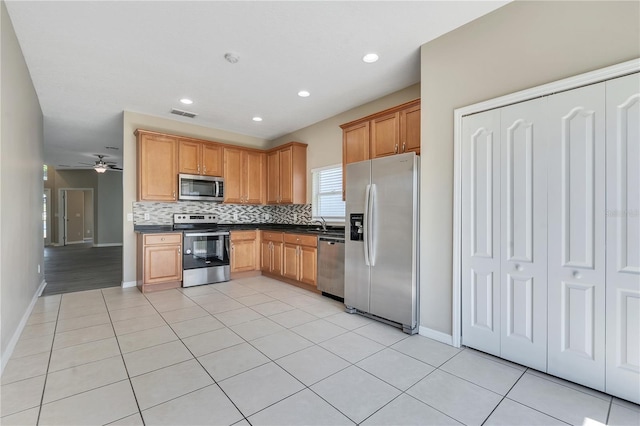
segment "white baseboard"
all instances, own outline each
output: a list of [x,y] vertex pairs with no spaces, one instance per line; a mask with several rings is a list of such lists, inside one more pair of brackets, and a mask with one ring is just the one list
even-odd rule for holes
[[137,283],[137,281],[123,281],[121,285],[122,288],[127,288],[136,287]]
[[419,333],[420,335],[437,341],[448,345],[453,346],[453,339],[452,335],[449,335],[426,327],[420,326],[419,329]]
[[1,375],[5,367],[13,352],[22,332],[25,327],[29,317],[39,297],[42,293],[46,285],[46,281],[42,280],[41,284],[35,293],[18,326],[8,344],[5,350],[1,355],[0,368],[0,375]]
[[93,247],[110,247],[121,246],[124,244],[120,243],[101,243],[99,244],[93,244]]

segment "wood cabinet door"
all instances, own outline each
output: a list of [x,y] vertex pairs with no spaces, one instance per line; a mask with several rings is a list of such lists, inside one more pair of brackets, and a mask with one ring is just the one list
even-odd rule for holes
[[273,274],[282,275],[283,265],[283,242],[273,242],[272,249],[272,270],[271,270]]
[[283,267],[282,274],[284,277],[296,280],[298,279],[298,245],[290,244],[286,243],[283,247]]
[[144,283],[147,284],[161,283],[175,281],[180,281],[182,278],[182,257],[180,251],[180,245],[159,245],[155,246],[144,246]]
[[279,151],[268,152],[266,156],[267,177],[266,204],[276,204],[279,202],[280,194],[280,155]]
[[202,167],[201,174],[211,176],[223,176],[222,157],[222,146],[215,144],[210,144],[204,143],[202,146],[202,156],[201,165]]
[[346,174],[346,164],[362,161],[370,159],[370,154],[369,150],[370,146],[370,126],[368,121],[366,122],[357,124],[343,129],[343,168],[342,172],[343,178],[343,192],[342,199],[345,200]]
[[256,256],[256,241],[255,240],[245,240],[233,241],[231,244],[231,272],[237,272],[252,271],[257,269]]
[[283,149],[279,151],[280,164],[279,181],[279,191],[280,195],[279,202],[281,204],[289,204],[293,203],[293,175],[292,171],[293,161],[293,149],[290,145],[290,147]]
[[420,153],[420,135],[421,113],[421,105],[416,105],[400,112],[400,142],[401,146],[399,150],[401,152],[413,152]]
[[396,154],[400,152],[399,137],[399,131],[400,113],[393,113],[371,120],[371,137],[370,141],[371,149],[371,159]]
[[243,194],[241,188],[242,164],[242,155],[243,151],[239,149],[229,148],[224,148],[223,152],[224,162],[224,203],[242,203],[243,199]]
[[177,179],[177,144],[176,139],[157,135],[152,135],[142,134],[138,142],[138,200],[143,201],[176,201]]
[[243,175],[244,180],[243,185],[245,202],[251,204],[263,204],[264,199],[265,177],[265,155],[264,153],[249,151],[245,151],[243,164],[245,168]]
[[317,248],[314,247],[300,246],[299,267],[299,281],[309,285],[316,286],[317,268]]
[[367,160],[369,159],[369,122],[365,122],[343,129],[343,156],[345,164]]
[[183,140],[179,140],[178,144],[179,148],[178,158],[179,164],[179,168],[178,166],[179,173],[192,174],[200,175],[201,143]]
[[261,243],[260,258],[260,268],[262,271],[271,272],[272,268],[271,241],[264,241],[264,239]]

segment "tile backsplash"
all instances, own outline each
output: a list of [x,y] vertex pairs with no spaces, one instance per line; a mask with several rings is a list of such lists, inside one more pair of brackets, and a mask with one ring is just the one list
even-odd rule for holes
[[[220,223],[274,223],[307,225],[311,222],[312,210],[311,204],[295,205],[249,205],[227,204],[193,201],[181,201],[172,203],[152,202],[133,202],[133,213],[134,225],[171,225],[173,221],[173,213],[199,214],[218,214]],[[149,220],[144,219],[145,213],[149,213]]]

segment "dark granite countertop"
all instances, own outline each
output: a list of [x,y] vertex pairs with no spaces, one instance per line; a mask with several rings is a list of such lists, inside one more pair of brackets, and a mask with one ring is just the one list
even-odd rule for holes
[[[306,233],[316,235],[327,235],[344,236],[345,228],[336,226],[327,226],[327,231],[324,233],[318,225],[275,224],[261,223],[256,224],[218,224],[217,228],[221,230],[227,230],[231,231],[238,230],[269,230],[293,233]],[[179,232],[173,230],[172,225],[134,225],[134,232],[146,234],[151,233],[156,233]]]

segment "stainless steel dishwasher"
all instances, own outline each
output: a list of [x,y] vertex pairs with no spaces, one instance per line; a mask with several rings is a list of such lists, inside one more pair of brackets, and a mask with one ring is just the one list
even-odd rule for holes
[[345,241],[343,236],[322,235],[318,237],[317,282],[317,288],[324,293],[343,299],[344,297],[344,269]]

